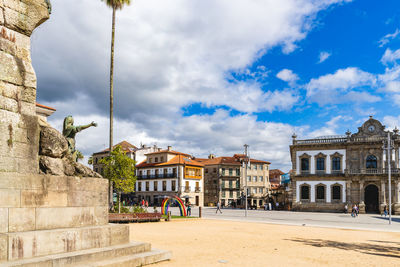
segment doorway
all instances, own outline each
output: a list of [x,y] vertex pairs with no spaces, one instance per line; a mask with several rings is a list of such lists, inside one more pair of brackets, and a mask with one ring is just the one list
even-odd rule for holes
[[379,190],[377,186],[373,184],[369,184],[365,189],[365,207],[366,213],[379,213]]
[[195,198],[195,202],[196,206],[200,206],[199,197],[200,196],[196,196]]

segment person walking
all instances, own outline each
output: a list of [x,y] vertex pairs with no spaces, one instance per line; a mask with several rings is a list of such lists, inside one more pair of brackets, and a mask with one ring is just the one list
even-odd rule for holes
[[388,206],[384,206],[384,209],[383,214],[386,218],[388,214],[387,207]]
[[347,214],[348,210],[348,205],[346,204],[344,208],[344,213]]
[[187,216],[191,216],[191,205],[189,201],[187,204]]
[[217,207],[216,214],[218,211],[219,210],[222,215],[221,206],[221,205],[219,201],[217,203]]

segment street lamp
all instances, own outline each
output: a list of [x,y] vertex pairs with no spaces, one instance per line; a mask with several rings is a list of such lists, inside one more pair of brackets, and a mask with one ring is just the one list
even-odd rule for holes
[[394,147],[394,143],[392,139],[391,141],[391,134],[389,130],[388,133],[386,143],[384,139],[383,149],[386,149],[387,151],[388,171],[388,184],[389,210],[389,224],[391,224],[392,220],[391,216],[392,212],[392,208],[391,189],[391,155],[392,151],[391,151]]
[[245,212],[245,217],[247,217],[248,202],[247,197],[248,193],[247,192],[247,171],[249,158],[248,157],[248,149],[249,145],[245,144],[244,146],[245,150],[245,181]]

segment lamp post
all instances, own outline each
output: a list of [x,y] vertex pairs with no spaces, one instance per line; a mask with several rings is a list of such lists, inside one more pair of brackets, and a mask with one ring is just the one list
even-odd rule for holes
[[392,222],[392,217],[391,219],[392,209],[391,188],[391,155],[394,143],[393,142],[391,139],[390,131],[388,131],[387,141],[386,142],[384,141],[383,149],[386,149],[387,151],[388,170],[388,185],[389,209],[389,226]]
[[247,217],[248,202],[247,197],[247,176],[248,160],[248,149],[249,145],[245,144],[244,146],[245,150],[245,181],[245,217]]

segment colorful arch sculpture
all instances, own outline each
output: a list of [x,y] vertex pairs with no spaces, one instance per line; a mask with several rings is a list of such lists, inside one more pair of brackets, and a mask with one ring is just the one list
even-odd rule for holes
[[181,216],[185,217],[187,216],[186,211],[186,207],[185,209],[184,203],[181,198],[180,198],[177,196],[171,196],[173,197],[168,197],[164,199],[161,205],[162,214],[165,215],[169,214],[168,213],[168,210],[171,200],[175,200],[179,203],[178,204],[180,211]]

